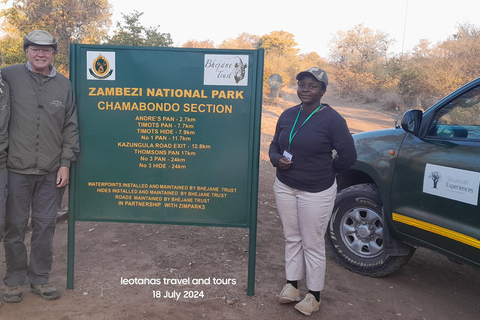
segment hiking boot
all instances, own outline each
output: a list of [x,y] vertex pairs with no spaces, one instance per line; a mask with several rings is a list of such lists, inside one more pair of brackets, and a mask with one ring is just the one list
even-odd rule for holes
[[44,284],[46,285],[39,285],[35,286],[31,285],[31,292],[36,294],[46,300],[50,300],[58,298],[60,295],[59,291],[56,288],[49,284]]
[[4,295],[3,300],[8,303],[14,303],[22,301],[23,297],[23,296],[20,285],[15,287],[7,287]]
[[289,283],[285,284],[279,296],[279,302],[283,304],[295,302],[301,300],[301,298],[299,290]]
[[316,300],[314,296],[310,293],[307,293],[307,294],[303,300],[294,306],[294,308],[305,315],[310,315],[314,312],[319,310],[320,303],[321,302]]

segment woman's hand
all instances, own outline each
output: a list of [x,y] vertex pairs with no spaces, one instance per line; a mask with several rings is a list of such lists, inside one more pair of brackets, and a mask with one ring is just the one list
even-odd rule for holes
[[278,165],[278,169],[281,170],[288,170],[291,166],[293,163],[293,161],[289,161],[286,157],[282,157],[279,161]]

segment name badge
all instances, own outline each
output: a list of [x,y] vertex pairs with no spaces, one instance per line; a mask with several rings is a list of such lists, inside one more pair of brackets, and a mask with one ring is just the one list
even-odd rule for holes
[[286,159],[287,157],[287,160],[292,161],[293,155],[292,153],[287,150],[284,150],[283,155]]

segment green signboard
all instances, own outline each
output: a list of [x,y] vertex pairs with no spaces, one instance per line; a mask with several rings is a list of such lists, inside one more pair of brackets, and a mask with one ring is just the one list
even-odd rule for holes
[[73,44],[71,48],[71,78],[75,89],[79,120],[81,153],[72,170],[70,206],[74,221],[101,221],[204,225],[209,226],[247,227],[256,232],[256,219],[263,68],[263,50],[233,50],[109,46]]
[[74,179],[75,185],[75,220],[190,224],[247,227],[251,212],[256,206],[258,171],[259,128],[261,114],[262,56],[258,50],[224,50],[72,45],[75,68],[72,73],[77,99],[80,132],[81,154],[77,162]]

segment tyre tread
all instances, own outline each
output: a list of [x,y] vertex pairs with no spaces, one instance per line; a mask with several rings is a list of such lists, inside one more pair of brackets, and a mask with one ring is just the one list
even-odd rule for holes
[[[341,265],[351,271],[359,274],[374,277],[382,277],[391,274],[399,269],[409,261],[413,255],[415,251],[413,247],[409,254],[405,256],[390,256],[384,257],[385,261],[383,264],[373,267],[363,267],[351,263],[342,256],[335,247],[333,241],[334,241],[330,235],[332,231],[330,229],[331,224],[330,223],[326,235],[326,241],[327,247],[332,253],[334,260]],[[367,183],[361,184],[353,185],[342,190],[337,194],[337,200],[349,196],[353,193],[358,194],[363,194],[363,196],[369,195],[369,198],[375,201],[381,205],[382,204],[378,188],[375,184]],[[334,235],[338,238],[339,238],[339,235]]]

